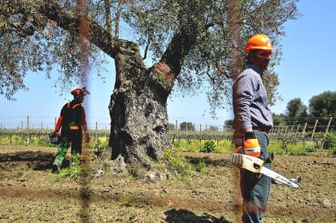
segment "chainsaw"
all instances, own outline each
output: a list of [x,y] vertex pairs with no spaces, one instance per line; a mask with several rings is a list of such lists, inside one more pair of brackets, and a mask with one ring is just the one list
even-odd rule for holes
[[233,153],[230,158],[230,161],[235,165],[240,168],[247,170],[254,173],[261,174],[262,174],[269,177],[275,181],[275,183],[280,184],[284,184],[295,188],[299,188],[299,183],[301,179],[302,178],[298,177],[294,179],[289,179],[264,166],[265,161],[256,157],[251,156],[239,153]]
[[43,138],[42,141],[56,145],[58,145],[60,143],[61,139],[61,137],[57,134],[54,132],[52,132],[48,134],[48,138]]

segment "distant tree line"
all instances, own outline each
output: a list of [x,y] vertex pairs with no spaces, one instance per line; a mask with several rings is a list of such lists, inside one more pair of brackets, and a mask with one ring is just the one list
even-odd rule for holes
[[[287,125],[303,125],[306,123],[309,125],[314,125],[315,120],[318,120],[319,126],[325,126],[329,123],[330,117],[336,117],[336,92],[326,91],[318,95],[314,96],[309,100],[309,106],[304,105],[300,98],[295,98],[289,101],[287,105],[286,110],[284,114],[273,114],[273,120],[275,126]],[[330,127],[331,130],[335,130],[336,126],[332,124]]]
[[[329,122],[331,117],[333,117],[330,127],[330,130],[336,130],[336,92],[326,91],[318,95],[312,97],[309,101],[309,105],[307,107],[299,97],[293,99],[288,102],[285,112],[280,114],[273,114],[273,118],[274,126],[295,126],[299,125],[303,126],[306,122],[309,127],[313,127],[317,119],[318,121],[316,131],[324,131]],[[194,124],[190,122],[182,122],[177,126],[171,123],[169,125],[169,130],[191,131],[195,131],[196,128]],[[211,126],[205,127],[201,130],[213,132],[218,131],[218,127],[209,125]],[[225,120],[224,125],[231,128],[233,120]]]

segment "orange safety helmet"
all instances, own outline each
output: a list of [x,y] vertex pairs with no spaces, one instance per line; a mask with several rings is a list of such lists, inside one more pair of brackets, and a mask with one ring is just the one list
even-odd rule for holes
[[82,88],[77,88],[71,91],[71,94],[75,97],[80,96],[84,96],[88,94],[91,94],[87,91],[86,87]]
[[272,45],[270,39],[264,34],[257,34],[253,36],[248,40],[246,45],[244,49],[244,53],[245,51],[246,53],[252,50],[260,50],[267,51],[271,52],[272,50]]

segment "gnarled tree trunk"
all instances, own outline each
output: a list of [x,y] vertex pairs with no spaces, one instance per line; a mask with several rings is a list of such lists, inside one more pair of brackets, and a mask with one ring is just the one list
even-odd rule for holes
[[190,24],[174,35],[164,54],[162,56],[159,63],[155,64],[152,68],[146,69],[139,52],[139,47],[134,43],[128,41],[120,40],[115,44],[116,49],[114,58],[115,60],[117,76],[116,80],[115,89],[112,95],[109,108],[111,119],[111,132],[109,144],[112,148],[112,159],[116,159],[120,154],[124,157],[126,162],[132,166],[140,164],[144,167],[150,169],[152,160],[161,160],[163,150],[169,147],[168,124],[167,109],[166,105],[167,99],[172,89],[174,80],[180,72],[184,57],[188,54],[194,43],[196,38],[192,33],[195,28]]
[[168,130],[168,122],[166,105],[167,99],[172,87],[173,79],[172,73],[168,66],[162,63],[154,65],[153,68],[147,69],[144,64],[139,52],[139,47],[134,43],[127,41],[121,41],[116,44],[117,50],[115,57],[116,71],[116,79],[115,88],[111,97],[109,108],[111,119],[111,132],[109,144],[112,148],[112,159],[116,159],[121,154],[128,164],[140,164],[146,168],[150,168],[151,160],[158,160],[162,159],[162,151],[169,147]]
[[[112,159],[116,159],[120,154],[130,166],[141,166],[150,169],[152,160],[160,160],[163,158],[162,151],[169,147],[168,128],[168,121],[166,103],[173,86],[173,83],[180,71],[184,59],[194,45],[196,40],[195,32],[196,26],[192,21],[187,21],[185,26],[177,30],[162,56],[159,63],[150,68],[146,68],[140,53],[138,45],[133,42],[112,37],[111,33],[89,18],[86,18],[87,28],[85,35],[80,32],[81,17],[60,7],[57,2],[51,1],[47,1],[36,8],[45,18],[56,22],[58,26],[66,30],[72,35],[84,35],[85,39],[99,48],[108,55],[115,60],[116,70],[116,79],[115,88],[111,97],[109,108],[111,119],[111,129],[109,145],[112,149]],[[19,10],[25,10],[25,6],[16,2],[15,6]]]

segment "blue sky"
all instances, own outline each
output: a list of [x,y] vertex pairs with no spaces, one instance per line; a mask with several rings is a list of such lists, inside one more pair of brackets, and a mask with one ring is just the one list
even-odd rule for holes
[[[336,50],[336,27],[335,0],[322,0],[318,1],[308,0],[302,0],[297,4],[301,15],[297,20],[287,22],[284,29],[286,36],[281,39],[283,56],[280,65],[276,66],[276,71],[279,75],[280,80],[279,93],[283,99],[271,108],[274,113],[284,113],[289,100],[300,97],[304,104],[308,106],[310,97],[328,90],[335,91],[336,77],[334,66],[336,62],[334,54]],[[47,79],[43,73],[30,73],[25,81],[29,88],[28,92],[20,91],[15,95],[16,101],[7,101],[4,97],[0,96],[1,107],[0,112],[0,125],[11,127],[16,127],[22,124],[26,126],[26,118],[29,114],[31,121],[31,127],[40,127],[43,122],[43,127],[53,127],[55,117],[57,117],[63,104],[72,99],[70,93],[59,97],[59,90],[52,87],[52,81]],[[175,97],[170,98],[168,102],[168,114],[170,122],[190,121],[196,124],[202,124],[223,125],[224,121],[233,117],[230,108],[226,111],[217,111],[217,119],[211,119],[209,113],[209,107],[205,96],[202,94],[197,96]],[[94,128],[96,120],[100,128],[109,128],[109,121],[108,105],[114,86],[114,63],[112,59],[107,67],[110,71],[103,74],[106,78],[105,84],[98,78],[91,79],[89,89],[91,93],[85,105],[88,113],[90,127]]]

